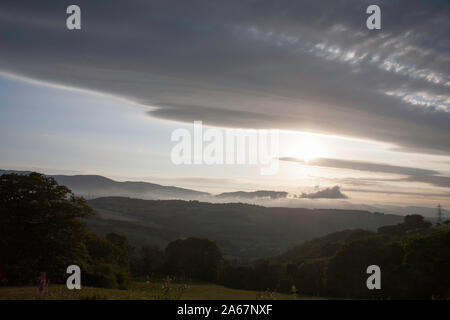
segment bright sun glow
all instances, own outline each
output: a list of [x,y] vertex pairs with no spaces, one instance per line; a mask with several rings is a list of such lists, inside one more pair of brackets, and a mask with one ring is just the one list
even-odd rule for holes
[[298,140],[294,142],[295,149],[293,151],[293,156],[302,159],[306,162],[313,160],[319,157],[323,157],[325,154],[324,146],[316,136],[308,134],[303,134]]

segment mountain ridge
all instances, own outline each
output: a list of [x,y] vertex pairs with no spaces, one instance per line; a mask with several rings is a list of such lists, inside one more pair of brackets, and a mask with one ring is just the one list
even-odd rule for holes
[[[217,203],[224,202],[241,202],[260,205],[267,207],[277,207],[300,208],[318,209],[323,208],[327,209],[358,210],[377,212],[381,212],[398,215],[419,214],[429,218],[435,218],[437,209],[433,208],[416,206],[409,206],[366,204],[359,204],[340,199],[325,200],[319,199],[301,199],[290,193],[285,191],[262,190],[250,191],[242,191],[224,192],[216,195],[206,192],[174,186],[167,186],[149,182],[139,181],[117,181],[101,175],[82,175],[47,175],[55,178],[58,183],[65,185],[75,193],[88,199],[92,199],[102,197],[120,196],[150,200],[168,200],[172,199],[189,200],[197,200]],[[28,174],[33,171],[9,170],[4,170],[0,169],[0,175],[6,173]],[[450,211],[442,208],[442,213],[450,218]]]
[[[88,199],[107,196],[127,196],[159,197],[163,198],[172,197],[200,197],[209,196],[209,193],[173,186],[165,186],[158,184],[140,181],[125,181],[121,182],[99,175],[46,175],[53,177],[58,183],[66,186],[76,194],[83,196]],[[0,175],[8,173],[24,174],[28,174],[33,171],[5,170],[0,170]]]

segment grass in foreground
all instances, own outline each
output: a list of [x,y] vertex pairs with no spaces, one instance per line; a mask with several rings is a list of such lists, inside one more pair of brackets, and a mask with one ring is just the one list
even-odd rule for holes
[[293,300],[318,299],[317,297],[263,292],[233,289],[213,284],[196,284],[184,286],[177,285],[167,288],[164,283],[157,283],[135,282],[126,290],[97,288],[91,287],[82,287],[81,290],[68,290],[65,285],[53,285],[49,286],[47,291],[41,298],[37,291],[37,287],[0,287],[0,300],[37,300],[41,299],[50,300],[151,300],[170,299],[193,300],[253,300],[258,299],[265,300],[269,299],[280,300]]

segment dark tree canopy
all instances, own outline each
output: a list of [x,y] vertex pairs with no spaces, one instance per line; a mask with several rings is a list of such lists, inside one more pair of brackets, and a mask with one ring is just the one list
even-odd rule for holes
[[408,215],[404,217],[404,222],[396,225],[389,226],[385,226],[378,228],[378,233],[388,235],[395,236],[399,236],[403,235],[407,233],[414,232],[427,229],[433,225],[429,222],[424,220],[423,216],[415,214],[413,215]]
[[165,250],[166,260],[166,268],[170,273],[200,280],[211,281],[215,281],[217,278],[221,261],[222,263],[222,255],[216,243],[207,239],[195,238],[189,238],[184,240],[177,240],[170,243]]
[[79,219],[92,214],[92,209],[88,206],[83,198],[77,197],[66,187],[58,185],[54,179],[38,173],[30,173],[29,175],[7,174],[0,176],[0,268],[10,283],[21,283],[33,281],[34,277],[41,272],[47,272],[49,279],[59,281],[66,276],[65,272],[68,265],[73,264],[83,264],[87,258],[87,251],[83,241],[86,230],[85,224]]
[[160,274],[164,273],[163,266],[164,268],[164,258],[165,260],[164,252],[158,247],[154,245],[144,245],[139,251],[137,255],[134,257],[132,265],[132,272],[136,275],[141,277],[145,276],[146,277],[151,276],[155,274]]

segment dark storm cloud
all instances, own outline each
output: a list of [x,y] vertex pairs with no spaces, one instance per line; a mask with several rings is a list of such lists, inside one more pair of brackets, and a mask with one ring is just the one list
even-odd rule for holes
[[283,161],[296,162],[307,165],[332,168],[341,169],[357,170],[360,171],[382,173],[393,174],[407,176],[406,178],[400,178],[395,180],[391,179],[377,179],[377,181],[404,181],[428,183],[439,187],[450,188],[450,177],[441,175],[439,171],[425,169],[399,166],[385,164],[360,161],[326,158],[318,158],[307,161],[301,159],[288,157],[280,158]]
[[[72,1],[53,1],[3,0],[0,4],[0,70],[33,78],[119,95],[152,107],[150,115],[180,121],[202,120],[207,124],[259,128],[282,128],[361,137],[393,143],[402,150],[450,154],[449,71],[449,6],[447,1],[409,1],[404,0],[360,1],[238,0],[193,0],[77,1],[82,10],[82,31],[68,31],[65,27],[65,9]],[[365,23],[368,4],[380,4],[382,11],[382,31],[367,31]]]
[[348,197],[344,194],[341,191],[339,186],[333,186],[335,187],[327,188],[311,193],[302,193],[301,198],[316,199],[347,199]]

